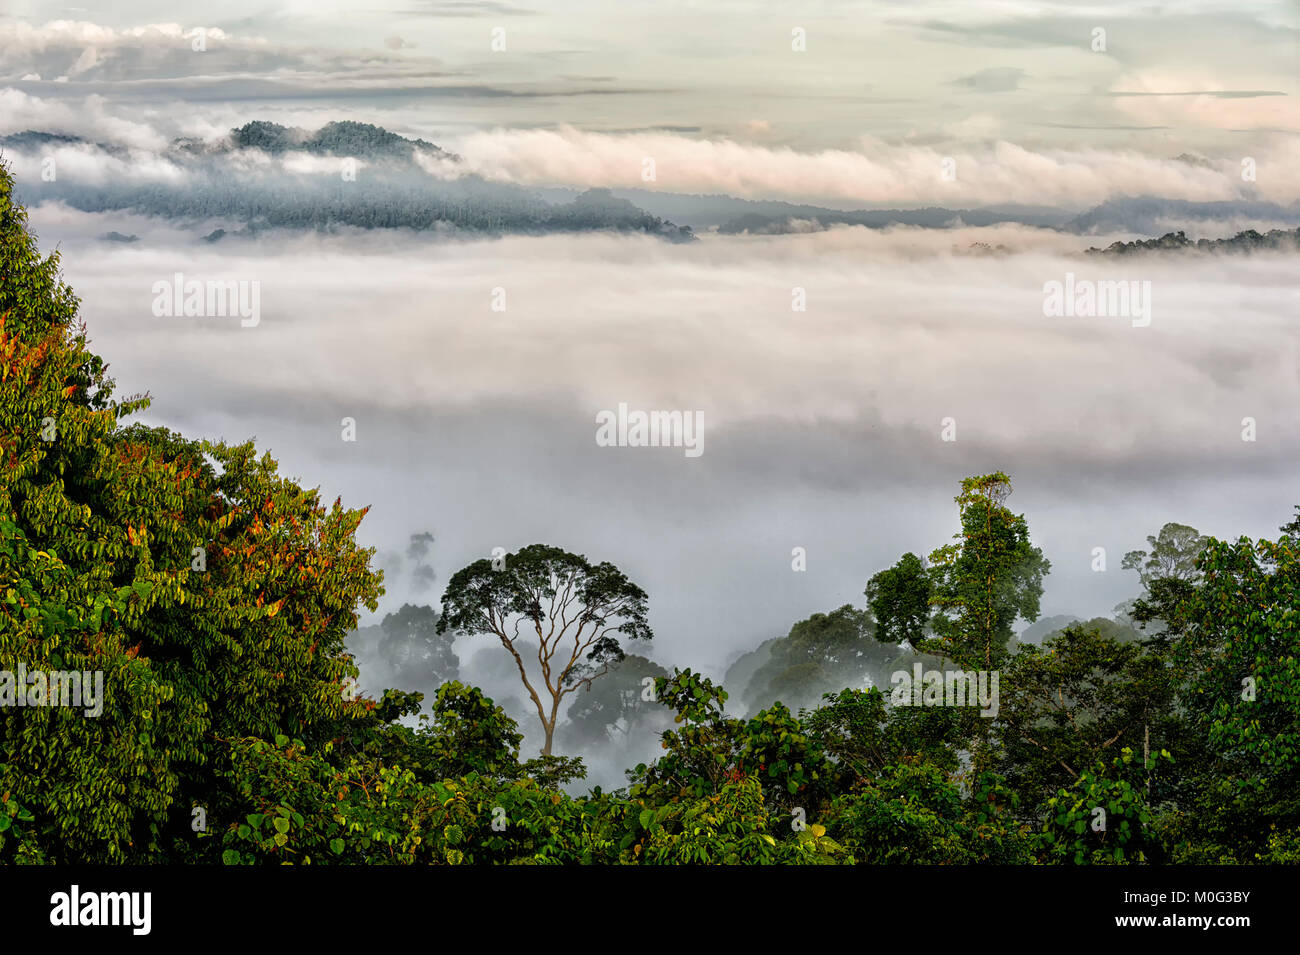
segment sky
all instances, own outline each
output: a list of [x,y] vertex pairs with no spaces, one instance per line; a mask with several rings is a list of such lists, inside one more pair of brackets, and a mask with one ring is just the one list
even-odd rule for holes
[[[1091,260],[1082,249],[1127,235],[1083,237],[1017,225],[939,230],[839,228],[775,236],[705,234],[689,245],[618,234],[470,237],[392,232],[289,233],[199,243],[211,225],[78,211],[37,194],[30,220],[43,248],[59,248],[95,348],[109,360],[122,393],[151,392],[149,420],[197,437],[254,438],[307,484],[371,510],[359,535],[390,559],[414,532],[433,532],[436,584],[425,589],[393,566],[385,606],[436,601],[450,574],[495,549],[545,542],[615,563],[649,592],[657,660],[720,674],[728,660],[813,613],[861,602],[866,579],[908,551],[924,555],[952,538],[961,478],[1003,469],[1015,482],[1010,502],[1053,564],[1042,611],[1103,616],[1138,586],[1119,561],[1169,520],[1222,536],[1271,536],[1290,516],[1297,494],[1300,284],[1294,258]],[[1199,0],[1178,4],[1018,2],[772,3],[394,1],[372,11],[337,2],[118,3],[77,7],[9,0],[0,17],[0,136],[34,128],[121,146],[120,154],[60,151],[60,169],[89,183],[142,179],[187,188],[165,151],[176,136],[212,140],[253,119],[313,128],[354,119],[442,145],[463,157],[457,170],[431,161],[430,178],[467,174],[534,187],[616,187],[813,202],[846,208],[1017,204],[1075,210],[1138,194],[1201,201],[1300,202],[1296,3]],[[261,323],[158,318],[150,309],[153,283],[179,273],[260,281]],[[673,448],[602,448],[593,440],[597,413],[620,405],[701,412],[706,450],[694,459]],[[1150,282],[1153,319],[1044,316],[1044,283],[1078,279]],[[20,186],[39,190],[39,156],[16,157]],[[1003,256],[971,254],[975,242],[1006,246]],[[131,245],[101,241],[110,230],[140,237]],[[342,418],[356,421],[357,441],[340,440]],[[495,288],[509,292],[506,311],[491,310]],[[1257,440],[1242,441],[1243,419],[1256,421]],[[792,569],[793,549],[806,550],[807,571]]]
[[[1174,171],[1167,162],[1184,153],[1224,163],[1252,155],[1264,165],[1256,188],[1295,201],[1300,6],[1277,0],[1194,0],[1170,4],[1027,2],[817,2],[798,5],[746,2],[552,2],[542,5],[467,0],[358,6],[340,2],[190,4],[120,3],[74,7],[10,0],[0,24],[0,63],[7,128],[39,117],[89,126],[155,150],[177,135],[211,137],[255,117],[314,128],[333,118],[374,122],[405,135],[458,145],[475,171],[532,184],[639,184],[641,155],[658,157],[657,189],[828,198],[855,205],[916,201],[1039,202],[1084,205]],[[1230,198],[1204,169],[1184,168],[1174,189],[1191,198]],[[934,170],[945,157],[956,160],[956,177],[945,182]],[[1044,175],[1054,188],[1035,188]]]

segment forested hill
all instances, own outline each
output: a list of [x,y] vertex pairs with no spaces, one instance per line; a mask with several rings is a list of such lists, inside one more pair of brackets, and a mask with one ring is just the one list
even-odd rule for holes
[[[593,189],[568,201],[547,201],[534,190],[510,184],[490,182],[459,169],[460,157],[424,139],[408,139],[376,125],[334,121],[313,132],[260,121],[247,123],[212,141],[181,139],[157,154],[57,133],[29,130],[0,138],[0,157],[23,160],[42,169],[42,178],[28,179],[19,194],[29,204],[56,199],[86,213],[127,212],[164,218],[196,231],[196,238],[256,233],[269,229],[333,230],[342,227],[498,234],[539,234],[606,230],[651,235],[674,242],[693,241],[693,230],[654,215],[604,189]],[[76,152],[77,175],[63,171],[72,168],[69,153]],[[101,174],[84,175],[89,163]]]
[[225,152],[241,149],[258,149],[273,156],[292,151],[341,157],[411,159],[415,150],[455,160],[460,158],[423,139],[408,139],[377,125],[347,121],[329,123],[314,132],[264,121],[253,121],[231,131],[227,139],[212,143],[195,140],[176,140],[176,147],[190,151],[207,152]]
[[[1243,225],[1300,227],[1300,205],[1257,202],[1196,202],[1149,197],[1110,200],[1082,214],[1062,208],[1015,205],[985,208],[835,209],[799,203],[718,195],[686,195],[645,188],[591,189],[584,193],[561,187],[532,188],[481,178],[458,154],[424,138],[408,138],[378,125],[352,121],[330,122],[313,131],[257,119],[210,139],[181,138],[153,151],[119,142],[96,141],[62,131],[30,129],[0,137],[0,157],[40,174],[22,177],[19,198],[30,205],[55,199],[85,212],[129,212],[164,218],[197,230],[195,238],[236,236],[270,229],[401,228],[481,234],[543,234],[607,230],[651,235],[675,242],[691,242],[696,230],[715,229],[722,234],[779,234],[818,231],[839,226],[945,228],[1014,224],[1083,235],[1113,233],[1159,236],[1166,229],[1191,222],[1199,231],[1226,233]],[[1295,233],[1283,230],[1191,243],[1180,231],[1133,243],[1116,243],[1104,251],[1110,254],[1193,246],[1204,251],[1250,251],[1261,248],[1293,248]]]
[[1190,240],[1183,231],[1172,232],[1155,239],[1126,242],[1118,241],[1103,249],[1094,247],[1087,250],[1088,254],[1107,255],[1129,255],[1137,253],[1194,250],[1200,252],[1223,253],[1250,253],[1260,251],[1272,251],[1293,252],[1300,251],[1300,229],[1290,230],[1272,230],[1265,233],[1252,229],[1240,232],[1230,238]]

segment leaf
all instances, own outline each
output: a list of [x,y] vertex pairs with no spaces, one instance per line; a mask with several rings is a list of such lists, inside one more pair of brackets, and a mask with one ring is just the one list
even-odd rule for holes
[[345,845],[343,840],[339,838],[330,840],[329,845],[331,850],[337,855],[342,854]]
[[277,832],[281,834],[287,833],[290,827],[290,823],[289,820],[281,817],[276,817],[273,821],[273,825]]
[[235,865],[239,864],[241,858],[239,852],[233,849],[226,849],[222,855],[222,860],[225,865]]

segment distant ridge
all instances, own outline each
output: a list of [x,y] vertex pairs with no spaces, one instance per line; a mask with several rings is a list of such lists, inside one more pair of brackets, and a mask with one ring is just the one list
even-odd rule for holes
[[1129,255],[1141,253],[1193,250],[1198,252],[1247,254],[1258,251],[1274,251],[1293,252],[1300,251],[1300,228],[1292,231],[1277,230],[1261,233],[1253,229],[1240,232],[1230,238],[1189,240],[1183,231],[1172,232],[1155,239],[1126,242],[1118,241],[1103,249],[1094,247],[1086,250],[1089,255]]
[[[21,193],[33,202],[56,197],[83,211],[135,210],[146,214],[204,222],[208,233],[225,218],[244,226],[243,235],[269,228],[451,228],[463,232],[532,234],[600,229],[643,232],[675,241],[693,241],[696,231],[715,230],[721,234],[774,235],[823,230],[834,226],[944,228],[1017,224],[1079,235],[1124,234],[1153,237],[1154,244],[1113,246],[1113,255],[1141,249],[1188,247],[1170,228],[1224,233],[1250,226],[1275,232],[1243,233],[1231,240],[1202,240],[1196,248],[1214,250],[1288,247],[1275,229],[1300,227],[1300,201],[1289,205],[1247,199],[1205,202],[1148,196],[1114,198],[1085,211],[1007,203],[974,208],[923,207],[846,209],[777,200],[662,192],[639,188],[528,187],[488,180],[467,171],[448,177],[430,176],[420,161],[428,157],[456,167],[462,157],[430,141],[402,136],[376,124],[351,121],[328,122],[314,131],[256,119],[213,139],[176,138],[158,158],[193,176],[185,189],[158,183],[146,186],[128,178],[93,190],[66,179],[42,185],[39,196],[20,183]],[[0,149],[40,156],[68,147],[129,162],[142,150],[119,143],[96,142],[69,133],[29,129],[0,137]],[[265,171],[225,160],[250,149],[278,158],[296,154],[363,161],[367,170],[347,191],[338,189],[338,179],[279,163]],[[1207,241],[1236,242],[1236,246],[1212,247]]]
[[173,147],[183,152],[216,153],[240,149],[256,148],[273,156],[294,150],[320,155],[332,155],[340,157],[410,159],[416,149],[442,157],[459,160],[457,156],[424,139],[408,139],[377,125],[348,121],[330,122],[314,131],[263,121],[253,121],[231,130],[226,138],[215,143],[192,139],[175,140]]

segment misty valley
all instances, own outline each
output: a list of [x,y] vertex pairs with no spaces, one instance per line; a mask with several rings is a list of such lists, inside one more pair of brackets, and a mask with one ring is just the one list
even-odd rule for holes
[[[1294,58],[1300,12],[1269,0],[1210,0],[1156,7],[1059,2],[763,5],[432,0],[394,9],[327,4],[66,8],[35,0],[0,15],[0,871],[13,924],[67,940],[338,942],[388,912],[428,914],[445,931],[550,890],[555,865],[574,905],[593,867],[605,892],[623,888],[605,867],[643,866],[652,897],[696,896],[691,867],[722,866],[767,898],[783,866],[865,866],[881,892],[964,902],[971,930],[1053,941],[1183,928],[1235,944],[1285,920],[1284,867],[1300,863],[1300,110]],[[831,871],[801,912],[845,912],[830,893],[862,889]]]

